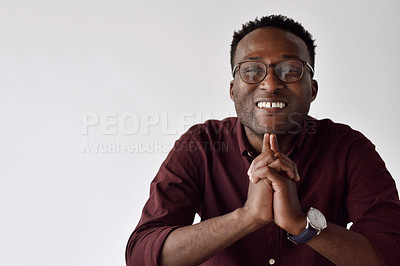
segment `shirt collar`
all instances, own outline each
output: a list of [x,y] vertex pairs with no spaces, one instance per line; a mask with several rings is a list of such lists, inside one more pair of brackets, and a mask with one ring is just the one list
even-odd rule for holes
[[257,155],[257,154],[251,146],[250,143],[249,143],[245,133],[244,127],[241,123],[239,119],[237,117],[236,126],[237,133],[239,148],[242,155],[247,157],[250,159],[254,159]]
[[[244,127],[241,123],[239,119],[237,117],[236,126],[237,134],[239,147],[242,155],[247,157],[252,160],[253,159],[257,156],[257,154],[251,146],[249,142],[245,133]],[[308,125],[307,121],[313,120],[314,118],[307,116],[306,120],[303,122],[300,133],[298,133],[293,146],[292,147],[286,155],[286,156],[290,157],[294,157],[298,152],[301,148],[304,142],[306,136],[307,130],[307,125]]]

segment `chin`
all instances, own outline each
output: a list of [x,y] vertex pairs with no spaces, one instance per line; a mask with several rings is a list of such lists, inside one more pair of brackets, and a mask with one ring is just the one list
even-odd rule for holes
[[287,129],[283,126],[283,128],[281,124],[279,127],[274,126],[276,125],[270,126],[268,126],[256,125],[252,127],[248,127],[254,134],[262,138],[265,133],[280,135],[287,133]]
[[288,133],[289,125],[287,122],[280,122],[278,123],[271,123],[265,124],[257,123],[256,127],[259,134],[263,134],[267,133],[274,134],[285,134],[287,131]]

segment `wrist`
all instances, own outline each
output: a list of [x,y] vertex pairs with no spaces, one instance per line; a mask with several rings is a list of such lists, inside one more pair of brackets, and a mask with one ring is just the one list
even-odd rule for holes
[[306,216],[306,227],[300,234],[296,234],[296,235],[288,231],[288,239],[297,244],[301,243],[305,243],[318,234],[327,227],[327,224],[325,216],[318,210],[315,208],[311,207],[308,212]]
[[241,220],[246,228],[252,231],[254,231],[269,223],[271,221],[264,221],[261,219],[256,218],[256,217],[251,211],[251,210],[246,207],[241,207],[243,208],[239,208],[234,211],[239,219]]
[[301,234],[306,228],[307,222],[305,213],[301,213],[303,214],[299,214],[293,223],[291,223],[291,226],[286,231],[292,235],[296,236],[297,235]]

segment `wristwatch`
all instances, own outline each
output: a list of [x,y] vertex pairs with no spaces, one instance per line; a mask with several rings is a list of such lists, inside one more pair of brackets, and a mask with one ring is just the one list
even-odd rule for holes
[[325,218],[324,216],[318,209],[311,207],[307,213],[306,220],[306,227],[304,231],[298,235],[295,236],[289,233],[287,233],[287,238],[296,244],[303,243],[305,243],[312,238],[317,235],[328,226]]

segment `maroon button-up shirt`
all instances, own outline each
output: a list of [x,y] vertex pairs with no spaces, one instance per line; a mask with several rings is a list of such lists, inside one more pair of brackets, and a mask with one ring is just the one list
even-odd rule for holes
[[[203,220],[223,215],[243,206],[247,198],[249,181],[247,171],[253,158],[257,156],[248,142],[242,126],[237,118],[228,118],[222,121],[213,120],[194,126],[177,141],[151,184],[150,197],[143,210],[142,216],[128,243],[126,253],[127,265],[158,265],[163,244],[169,233],[176,228],[192,224],[196,212]],[[297,185],[299,200],[305,211],[312,207],[319,209],[325,216],[327,221],[345,227],[349,222],[353,223],[351,230],[364,234],[371,241],[385,265],[400,265],[400,204],[395,183],[375,149],[374,145],[360,133],[345,125],[337,124],[329,120],[318,120],[308,117],[297,135],[294,145],[288,155],[297,165],[301,180]],[[277,265],[332,265],[329,261],[305,244],[296,245],[287,239],[286,232],[272,222],[238,241],[205,262],[204,265],[268,265],[273,262]]]

